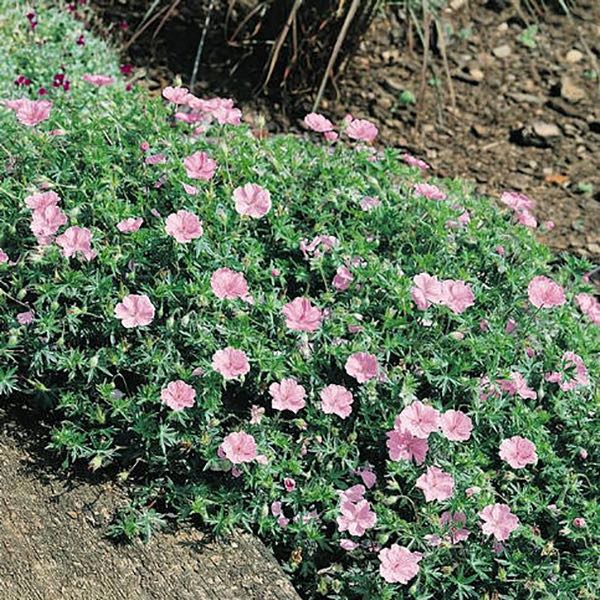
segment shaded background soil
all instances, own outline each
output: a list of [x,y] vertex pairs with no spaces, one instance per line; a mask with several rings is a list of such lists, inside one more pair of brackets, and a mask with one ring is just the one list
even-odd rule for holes
[[[406,149],[426,159],[441,176],[459,176],[472,182],[477,191],[497,197],[505,189],[521,190],[536,200],[538,221],[552,220],[557,227],[541,236],[551,247],[600,260],[600,95],[598,62],[600,55],[600,1],[580,0],[569,16],[547,10],[539,20],[519,10],[517,2],[452,0],[438,20],[439,29],[431,25],[432,41],[424,69],[424,51],[413,22],[397,10],[390,9],[378,16],[358,51],[334,81],[321,104],[321,112],[340,119],[346,112],[375,120],[381,129],[380,142]],[[129,45],[123,59],[136,65],[136,76],[154,92],[180,78],[185,85],[190,80],[196,49],[204,24],[206,3],[201,0],[179,3],[157,34],[154,25],[131,41],[149,5],[144,1],[96,0],[100,29]],[[227,46],[216,21],[210,27],[194,92],[198,95],[224,95],[236,98],[250,121],[262,115],[270,132],[300,128],[300,119],[310,110],[313,96],[310,90],[292,97],[283,90],[261,94],[255,65],[245,62],[244,49]],[[439,31],[445,31],[445,57],[441,49]]]

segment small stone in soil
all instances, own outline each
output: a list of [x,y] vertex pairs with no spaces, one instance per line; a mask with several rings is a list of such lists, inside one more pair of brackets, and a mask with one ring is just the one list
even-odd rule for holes
[[565,57],[567,62],[573,64],[578,63],[583,57],[583,53],[576,49],[572,49],[567,52]]
[[563,76],[561,79],[560,93],[563,98],[572,102],[577,102],[581,100],[587,96],[585,90],[575,84],[572,79],[568,76]]
[[493,53],[496,58],[507,58],[511,53],[511,49],[509,45],[505,44],[497,47],[493,49]]

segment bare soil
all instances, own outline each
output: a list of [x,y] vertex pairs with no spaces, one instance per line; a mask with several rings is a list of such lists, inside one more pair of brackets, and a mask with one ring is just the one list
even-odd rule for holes
[[43,450],[45,442],[42,432],[29,428],[38,418],[30,412],[18,415],[29,423],[28,428],[15,424],[15,414],[0,413],[0,599],[6,600],[300,600],[298,596],[270,553],[259,540],[248,534],[236,534],[226,542],[208,542],[200,532],[191,528],[170,534],[155,534],[148,543],[117,544],[105,538],[106,527],[117,509],[127,503],[125,492],[115,484],[86,478],[69,478],[55,467],[56,458]]

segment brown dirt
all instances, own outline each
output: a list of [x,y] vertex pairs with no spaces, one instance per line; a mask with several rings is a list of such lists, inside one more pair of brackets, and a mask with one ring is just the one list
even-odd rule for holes
[[107,526],[116,509],[126,503],[124,492],[113,484],[58,478],[53,463],[55,457],[46,455],[39,446],[45,442],[29,429],[14,425],[14,414],[9,418],[0,411],[0,599],[6,600],[300,600],[268,550],[255,538],[247,534],[236,534],[227,543],[207,542],[199,532],[192,529],[177,532],[173,535],[157,534],[146,544],[117,545],[103,537]]
[[[353,58],[320,108],[323,112],[340,118],[346,112],[375,119],[382,129],[381,142],[413,151],[430,162],[438,175],[459,177],[472,181],[476,190],[496,197],[505,189],[519,189],[538,201],[537,219],[555,221],[556,229],[542,237],[552,247],[600,260],[600,105],[598,59],[600,52],[600,4],[595,0],[579,0],[571,18],[547,11],[539,21],[532,49],[519,40],[533,19],[503,0],[451,1],[451,7],[441,14],[442,28],[453,33],[446,36],[447,65],[456,105],[452,106],[449,81],[439,43],[433,43],[426,72],[424,94],[418,104],[402,104],[401,93],[407,90],[420,97],[423,49],[417,41],[411,50],[405,20],[399,20],[392,11],[377,19],[357,56]],[[265,113],[271,131],[299,127],[299,118],[311,108],[310,96],[288,104],[256,94],[256,82],[248,81],[250,71],[239,65],[240,51],[226,48],[215,21],[204,52],[196,94],[225,94],[237,98],[249,114]],[[203,0],[182,2],[155,38],[153,26],[129,48],[128,60],[134,61],[150,89],[159,89],[180,75],[184,83],[189,80],[196,46],[204,20]],[[117,35],[124,41],[130,39],[147,7],[143,0],[136,0],[123,5],[110,0],[94,2],[110,31],[118,31],[116,24],[126,18],[130,29]],[[529,134],[536,122],[557,130],[548,138]],[[571,99],[560,96],[561,80],[566,88]],[[573,61],[572,49],[582,53],[578,61]],[[502,46],[508,46],[508,56],[502,58]],[[505,6],[499,11],[487,7]]]

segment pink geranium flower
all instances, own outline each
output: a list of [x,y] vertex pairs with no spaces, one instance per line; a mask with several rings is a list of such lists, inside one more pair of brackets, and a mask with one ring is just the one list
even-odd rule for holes
[[502,193],[500,200],[501,202],[514,211],[524,211],[522,210],[532,211],[535,207],[535,203],[526,195],[518,192],[510,191]]
[[198,194],[198,188],[195,186],[184,183],[185,184],[182,184],[184,190],[188,195],[195,196]]
[[420,168],[422,171],[428,170],[430,167],[426,162],[407,153],[403,154],[403,159],[405,163],[412,167]]
[[152,165],[162,164],[166,163],[168,159],[166,155],[162,153],[159,153],[151,155],[145,157],[144,162],[145,164]]
[[135,218],[131,217],[123,220],[118,223],[116,227],[120,232],[125,233],[130,233],[138,231],[143,223],[143,218],[139,217]]
[[260,218],[266,215],[271,210],[271,199],[269,191],[256,184],[248,183],[241,187],[236,188],[233,193],[233,197],[235,201],[235,209],[241,215],[248,216],[254,218]]
[[416,196],[423,197],[432,200],[441,201],[446,200],[447,194],[442,190],[438,187],[432,184],[424,183],[414,184],[413,191]]
[[444,437],[451,441],[466,441],[470,438],[472,429],[473,427],[471,418],[461,411],[447,410],[441,417],[439,423]]
[[374,141],[378,134],[378,129],[374,124],[367,120],[361,119],[354,119],[347,125],[346,134],[352,139],[360,141],[370,142]]
[[57,206],[60,201],[60,196],[52,190],[47,192],[43,192],[32,194],[25,199],[25,205],[33,211],[41,211],[50,206]]
[[306,403],[305,401],[306,393],[305,389],[292,378],[284,379],[279,383],[272,383],[269,388],[269,393],[272,398],[272,408],[279,411],[288,410],[295,414],[300,410],[305,407]]
[[360,202],[360,206],[363,211],[367,212],[381,205],[381,200],[376,197],[372,197],[364,196]]
[[474,304],[475,297],[469,285],[462,281],[444,280],[441,285],[441,303],[447,306],[450,310],[456,314],[461,313]]
[[195,214],[184,210],[180,210],[167,217],[166,222],[165,231],[179,243],[187,243],[202,236],[203,232],[202,223]]
[[425,460],[428,450],[428,443],[426,439],[419,438],[415,436],[407,430],[403,429],[399,430],[394,430],[387,432],[387,446],[389,454],[389,458],[393,461],[406,460],[408,461],[413,460],[417,465],[421,465]]
[[85,257],[88,261],[93,259],[98,254],[91,249],[91,239],[92,235],[90,229],[73,226],[65,230],[64,233],[56,238],[56,242],[62,249],[62,253],[65,257],[69,258],[78,252]]
[[600,325],[600,302],[595,297],[590,294],[585,293],[581,293],[575,296],[575,301],[582,313],[586,315],[593,323]]
[[486,507],[478,513],[480,517],[484,522],[482,525],[482,531],[488,535],[494,535],[495,539],[500,542],[506,540],[510,535],[519,525],[519,519],[510,511],[510,507],[505,504],[501,504],[497,503]]
[[114,312],[115,316],[120,319],[124,327],[129,328],[141,326],[145,326],[151,323],[155,314],[155,309],[147,295],[143,294],[139,295],[135,294],[131,294],[124,297],[122,301],[116,305]]
[[456,544],[469,538],[470,531],[465,528],[466,520],[466,516],[464,512],[457,511],[453,513],[449,511],[446,511],[442,513],[440,520],[441,525],[447,527],[449,530],[449,540],[452,544]]
[[33,212],[30,228],[41,245],[46,245],[50,243],[51,238],[61,226],[67,223],[67,218],[64,212],[56,205],[51,205]]
[[16,109],[16,119],[22,124],[31,127],[35,126],[49,118],[52,106],[52,102],[47,100],[42,100],[34,101],[27,99],[18,100],[19,104]]
[[283,307],[282,311],[286,319],[286,326],[290,329],[300,331],[315,331],[320,327],[323,317],[322,311],[318,308],[312,305],[308,298],[299,297],[288,303]]
[[221,444],[220,449],[224,457],[234,464],[249,463],[257,458],[257,446],[253,436],[242,431],[230,433],[226,436]]
[[392,544],[391,548],[383,549],[379,552],[378,557],[380,561],[380,566],[379,573],[384,580],[389,583],[398,583],[405,584],[417,575],[420,568],[418,564],[423,556],[420,552],[412,552],[405,547],[396,544]]
[[352,410],[353,397],[352,393],[343,386],[332,384],[327,386],[319,393],[322,401],[321,408],[325,414],[335,414],[343,419],[347,417],[351,414]]
[[186,104],[190,96],[188,88],[182,87],[178,87],[166,86],[162,91],[162,96],[168,101],[178,105]]
[[415,285],[411,290],[411,295],[419,310],[425,310],[433,304],[437,304],[441,302],[442,296],[442,285],[437,278],[426,273],[422,273],[415,276],[413,279]]
[[17,314],[17,321],[22,325],[27,325],[32,323],[33,321],[34,313],[31,311],[26,311]]
[[367,529],[371,528],[375,525],[377,520],[376,513],[372,511],[370,503],[366,500],[362,499],[355,503],[348,501],[342,501],[340,509],[340,515],[337,519],[338,527],[339,532],[347,531],[352,535],[359,536],[363,536]]
[[196,393],[194,388],[181,380],[177,380],[169,383],[161,392],[161,401],[174,411],[178,412],[191,407],[195,404]]
[[250,368],[249,362],[246,355],[243,351],[230,347],[215,352],[212,359],[212,366],[214,370],[221,374],[224,378],[229,380],[244,375],[249,372]]
[[371,470],[371,466],[367,468],[359,469],[355,471],[361,478],[365,486],[370,489],[376,484],[377,478],[376,474]]
[[207,181],[213,177],[218,164],[204,152],[199,151],[185,158],[183,162],[188,177]]
[[333,124],[327,118],[320,114],[312,112],[306,115],[303,121],[303,123],[306,128],[316,132],[325,133],[333,130]]
[[526,380],[519,372],[512,372],[508,379],[501,379],[497,380],[501,390],[512,396],[517,395],[524,399],[534,399],[538,396],[535,391],[528,387]]
[[[565,391],[569,391],[579,386],[584,386],[589,384],[589,378],[587,369],[581,357],[573,352],[565,352],[562,357],[563,362],[565,363],[563,372],[557,373],[555,378],[561,390]],[[552,380],[547,375],[546,379]]]
[[403,409],[396,419],[395,429],[405,429],[413,435],[422,439],[427,439],[431,433],[438,431],[440,423],[440,414],[438,410],[419,401],[415,401]]
[[9,257],[4,250],[0,248],[0,264],[4,264],[8,262],[9,262]]
[[333,287],[340,291],[344,291],[348,289],[350,285],[354,278],[352,274],[349,269],[345,266],[339,266],[332,282]]
[[519,436],[516,436],[503,440],[500,446],[499,457],[515,469],[523,468],[529,464],[533,464],[537,463],[538,457],[536,453],[536,447],[534,443],[527,439]]
[[452,497],[454,489],[454,481],[453,477],[437,467],[428,467],[427,472],[418,478],[415,485],[424,492],[426,503],[434,500],[443,501]]
[[360,384],[376,377],[379,372],[379,368],[376,356],[375,355],[363,352],[358,352],[351,355],[347,360],[345,364],[345,369],[348,374],[356,379]]
[[230,299],[243,298],[248,295],[248,286],[243,274],[232,270],[228,268],[220,268],[214,272],[211,278],[211,289],[216,296],[221,299]]
[[515,213],[517,222],[522,225],[529,228],[533,229],[537,228],[538,223],[534,215],[529,211],[524,209]]
[[99,87],[108,86],[113,84],[114,80],[112,76],[103,75],[99,74],[86,74],[83,76],[83,80],[92,85]]
[[528,296],[531,303],[537,308],[550,308],[562,305],[566,300],[564,292],[561,286],[557,284],[549,278],[544,276],[535,276],[528,285]]

